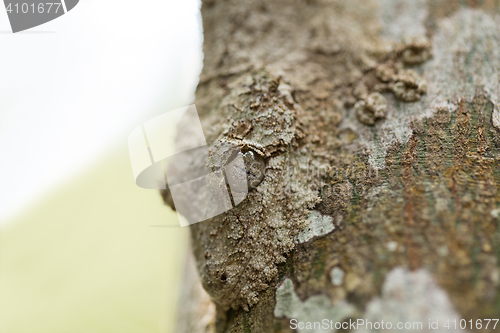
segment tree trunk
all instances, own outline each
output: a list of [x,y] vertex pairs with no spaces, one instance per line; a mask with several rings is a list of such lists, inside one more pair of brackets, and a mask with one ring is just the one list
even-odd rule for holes
[[[499,2],[494,0],[349,0],[277,0],[273,1],[203,0],[204,65],[196,95],[196,104],[208,142],[230,142],[265,159],[265,177],[236,208],[214,218],[191,226],[192,247],[202,285],[216,305],[215,317],[198,331],[246,332],[334,332],[345,322],[358,322],[360,331],[462,331],[493,331],[494,321],[486,328],[486,319],[500,319],[499,271],[500,235],[498,224],[500,213],[500,112],[498,105],[500,62],[500,29]],[[180,315],[179,321],[196,318],[192,313],[203,313],[195,306],[191,314]]]

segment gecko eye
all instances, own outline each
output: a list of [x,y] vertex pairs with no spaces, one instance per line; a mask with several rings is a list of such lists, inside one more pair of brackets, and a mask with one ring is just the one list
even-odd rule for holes
[[263,158],[259,155],[250,150],[244,154],[243,153],[243,158],[245,166],[246,171],[247,183],[248,189],[250,190],[258,186],[262,181],[265,175],[265,162]]
[[240,193],[246,192],[255,188],[261,183],[264,177],[265,169],[265,161],[259,154],[248,148],[241,149],[237,144],[230,142],[217,142],[210,151],[211,163],[211,167],[212,171],[224,170],[227,184],[230,184],[231,190]]
[[264,178],[265,164],[264,159],[251,150],[244,153],[240,151],[237,155],[237,157],[224,166],[225,174],[227,183],[231,186],[231,192],[246,193],[259,185]]

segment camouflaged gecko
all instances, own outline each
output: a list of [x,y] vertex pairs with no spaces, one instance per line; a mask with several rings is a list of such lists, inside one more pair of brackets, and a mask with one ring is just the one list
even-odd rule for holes
[[[294,237],[304,222],[308,211],[318,200],[317,193],[292,180],[292,184],[285,180],[286,168],[291,146],[297,146],[297,140],[304,137],[296,117],[297,107],[284,84],[279,90],[279,79],[269,79],[266,75],[254,75],[238,79],[228,100],[241,100],[237,107],[232,104],[224,106],[231,115],[231,121],[221,126],[221,132],[210,147],[208,168],[214,172],[219,172],[239,155],[245,160],[245,170],[234,168],[225,169],[226,180],[230,178],[238,180],[244,177],[248,192],[247,197],[236,207],[211,219],[191,225],[191,232],[193,239],[193,249],[197,262],[202,284],[215,303],[224,308],[241,306],[246,309],[257,302],[259,292],[268,288],[268,284],[277,276],[277,264],[285,262],[287,253],[294,249]],[[166,202],[173,206],[167,190],[163,195]],[[292,206],[287,198],[293,195],[299,197]],[[233,189],[232,196],[238,195]],[[241,184],[241,192],[245,190]]]
[[[294,236],[305,219],[308,204],[316,202],[317,196],[311,191],[300,194],[301,202],[297,205],[289,206],[286,199],[288,195],[282,188],[288,185],[284,178],[290,146],[295,145],[302,134],[297,127],[295,104],[287,94],[278,90],[279,82],[262,77],[254,78],[247,84],[242,80],[235,82],[236,88],[228,100],[242,100],[237,106],[227,105],[227,109],[231,114],[231,121],[217,139],[210,152],[212,160],[225,161],[226,142],[239,147],[246,158],[247,174],[247,181],[250,185],[247,198],[233,209],[210,220],[195,224],[191,228],[195,254],[203,286],[211,296],[215,303],[224,308],[241,306],[246,309],[257,302],[259,292],[268,288],[268,284],[277,276],[277,264],[284,262],[286,254],[294,248]],[[262,176],[258,176],[263,171]]]

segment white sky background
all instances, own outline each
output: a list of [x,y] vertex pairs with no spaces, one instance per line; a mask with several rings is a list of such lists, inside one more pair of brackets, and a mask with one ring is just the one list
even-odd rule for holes
[[80,0],[77,6],[66,14],[48,23],[17,34],[12,34],[4,6],[0,4],[0,131],[0,224],[19,213],[47,193],[92,165],[116,144],[126,144],[130,131],[152,117],[192,103],[202,63],[201,45],[202,41],[199,0]]

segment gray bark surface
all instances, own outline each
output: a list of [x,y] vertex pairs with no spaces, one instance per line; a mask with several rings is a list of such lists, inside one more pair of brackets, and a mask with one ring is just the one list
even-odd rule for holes
[[[498,103],[500,68],[500,21],[498,1],[308,0],[244,1],[234,0],[202,2],[204,66],[196,94],[196,104],[208,142],[229,142],[263,157],[266,164],[265,177],[239,206],[212,219],[191,226],[192,248],[201,283],[218,309],[215,315],[195,330],[186,324],[206,315],[187,294],[180,318],[179,331],[254,332],[291,332],[290,318],[303,322],[356,320],[424,322],[422,331],[464,331],[442,327],[446,321],[466,319],[468,331],[494,331],[469,325],[468,320],[500,318],[499,273],[500,238],[499,223],[500,211],[500,114]],[[428,320],[441,322],[437,330],[428,327]],[[308,331],[329,332],[336,329],[317,329]]]

